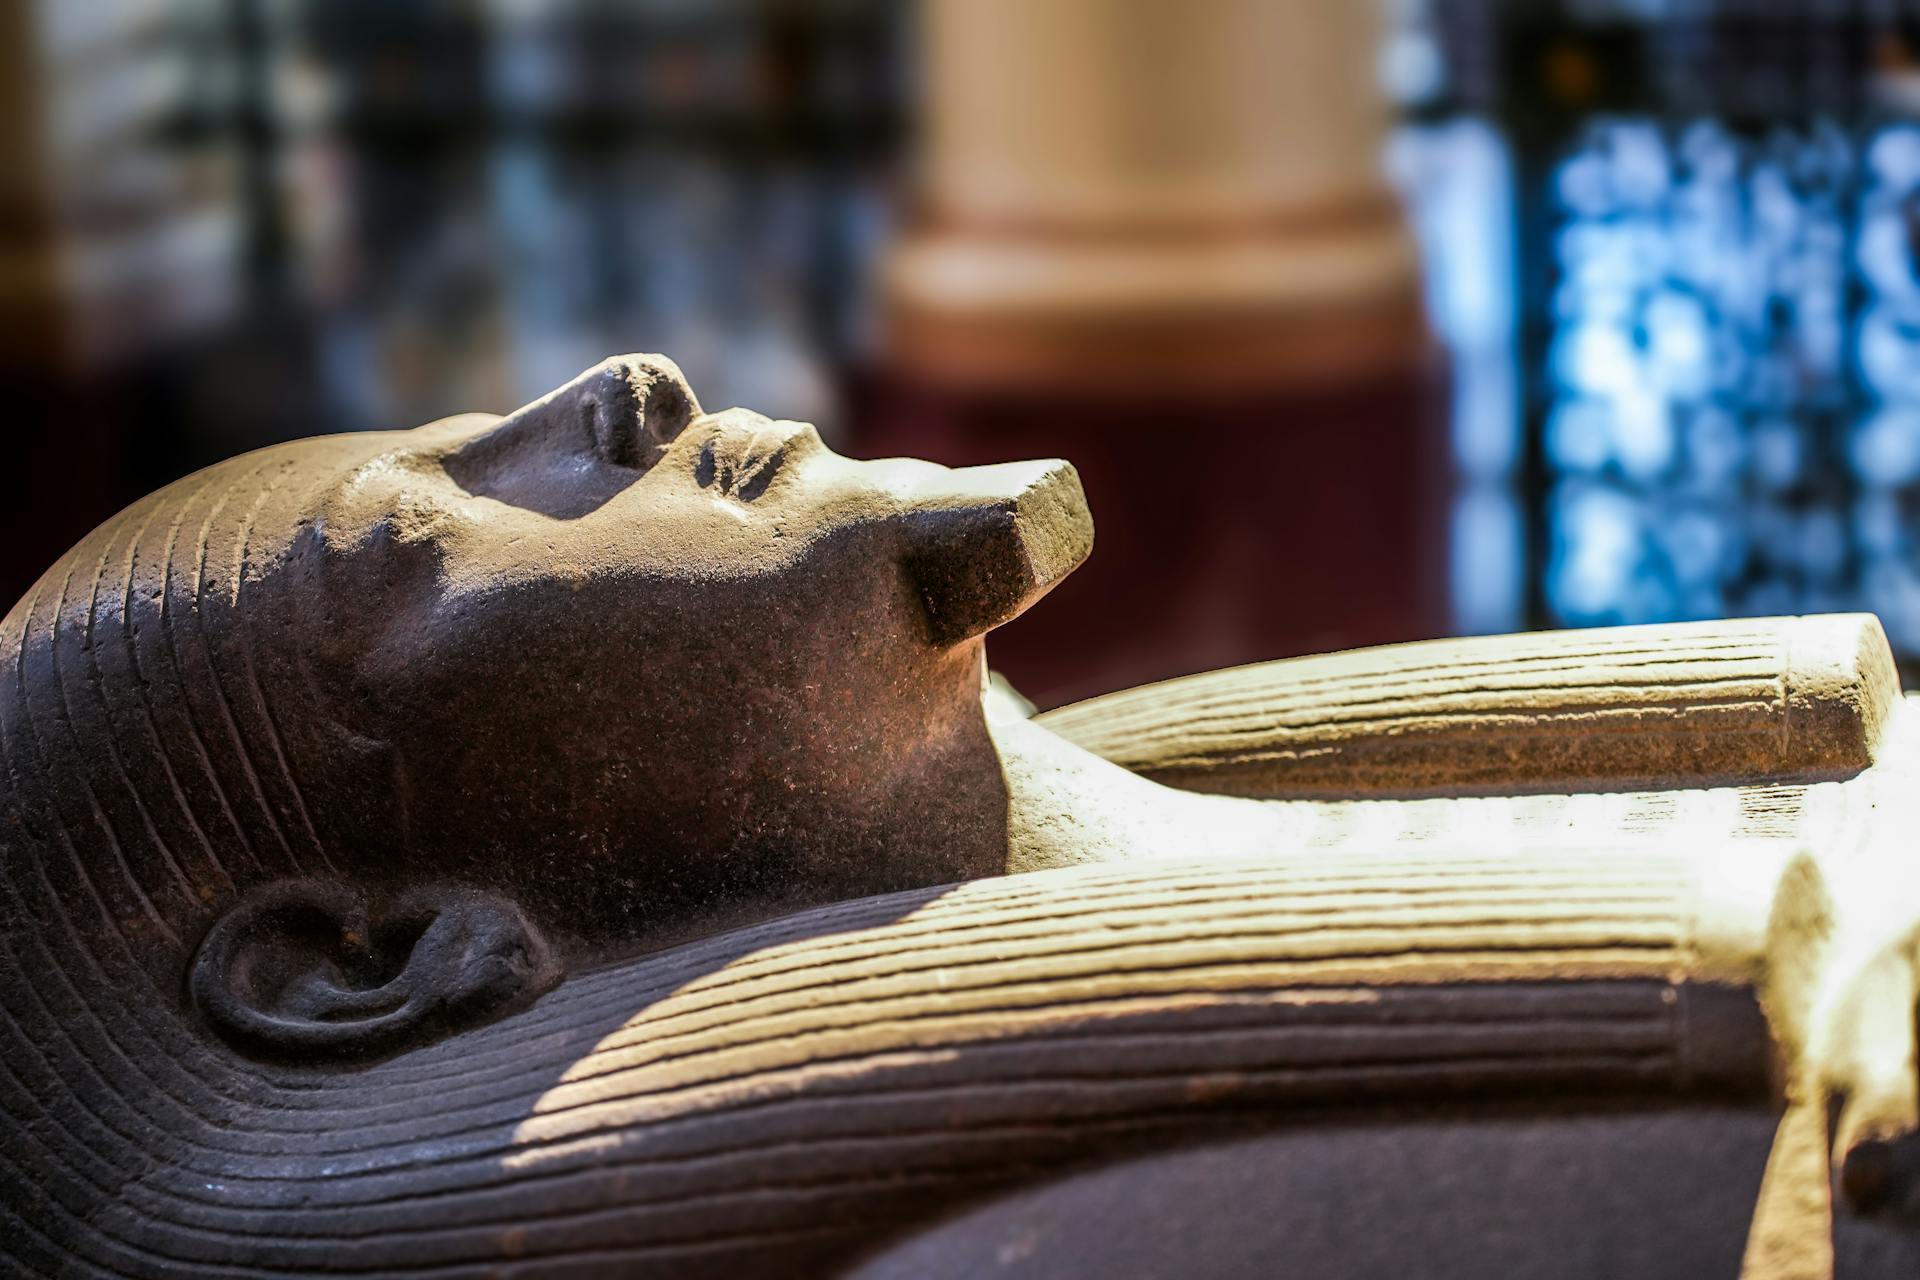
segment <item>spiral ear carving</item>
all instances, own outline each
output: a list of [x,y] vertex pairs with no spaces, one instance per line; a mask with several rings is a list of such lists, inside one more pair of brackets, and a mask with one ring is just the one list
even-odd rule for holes
[[552,985],[560,973],[551,951],[535,927],[512,902],[473,889],[448,888],[414,891],[374,918],[358,892],[332,882],[294,881],[266,886],[245,898],[212,926],[190,965],[188,983],[193,1002],[209,1025],[233,1046],[254,1057],[332,1064],[410,1049],[525,1004]]

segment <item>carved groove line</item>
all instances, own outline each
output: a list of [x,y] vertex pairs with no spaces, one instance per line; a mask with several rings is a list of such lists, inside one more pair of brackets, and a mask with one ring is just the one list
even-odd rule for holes
[[313,823],[304,794],[285,751],[282,736],[269,700],[260,684],[254,657],[254,638],[242,597],[249,561],[250,546],[259,511],[284,481],[288,464],[283,462],[280,475],[257,496],[248,511],[239,534],[239,544],[233,569],[234,581],[231,602],[231,614],[248,687],[253,698],[281,777],[290,795],[301,825],[316,856],[329,872],[339,874]]
[[[236,891],[236,885],[189,801],[159,730],[148,689],[149,680],[141,660],[133,619],[132,604],[139,585],[137,576],[140,555],[155,519],[164,509],[164,504],[155,503],[128,544],[121,596],[121,641],[133,679],[134,693],[142,725],[145,729],[150,759],[160,768],[174,803],[204,854],[207,864],[225,881],[228,892]],[[106,694],[103,680],[100,695],[105,704]]]
[[[1531,659],[1458,660],[1417,667],[1387,665],[1319,675],[1274,671],[1285,679],[1285,708],[1338,711],[1350,706],[1429,698],[1437,692],[1465,697],[1478,694],[1587,693],[1612,687],[1592,680],[1597,665],[1622,674],[1620,683],[1632,688],[1685,690],[1700,685],[1735,683],[1774,684],[1786,657],[1784,645],[1743,647],[1732,653],[1717,653],[1707,644],[1676,653],[1670,648],[1648,651],[1644,661],[1628,661],[1639,654],[1619,654],[1600,647],[1568,644]],[[1239,668],[1166,682],[1180,684],[1196,724],[1229,723],[1255,715],[1246,709],[1246,676],[1263,673],[1257,668]],[[1154,695],[1167,692],[1160,685],[1098,697],[1102,721],[1118,728],[1159,721]],[[1748,669],[1739,673],[1676,679],[1657,673],[1654,668],[1736,666]],[[1049,713],[1050,722],[1065,722],[1076,707]],[[1545,682],[1537,677],[1558,674],[1578,678]],[[1371,698],[1355,699],[1355,686],[1374,692]],[[1626,672],[1647,671],[1645,679],[1626,679]],[[1265,707],[1258,714],[1268,714],[1277,708]]]
[[[206,564],[210,551],[209,542],[213,525],[241,485],[237,483],[221,493],[203,522],[197,539],[192,604],[195,634],[207,669],[206,684],[210,687],[223,724],[250,793],[285,855],[289,870],[296,875],[305,874],[263,787],[252,754],[239,727],[207,634],[206,615]],[[246,475],[246,484],[255,483],[265,467],[264,463]]]
[[[93,822],[105,837],[116,864],[158,933],[176,948],[180,940],[153,902],[145,885],[129,861],[114,824],[106,816],[83,766],[84,752],[74,728],[67,686],[61,659],[62,628],[74,565],[70,562],[64,575],[48,627],[47,651],[51,665],[52,681],[57,698],[54,721],[65,720],[69,751],[66,760],[50,749],[42,753],[58,763],[61,774],[74,779],[85,798]],[[53,739],[35,727],[32,710],[28,707],[29,726],[42,746],[50,746]]]
[[[166,865],[187,902],[194,902],[197,896],[189,875],[158,829],[139,787],[128,770],[119,746],[112,703],[101,672],[96,645],[96,620],[100,605],[100,589],[114,541],[126,526],[122,520],[100,535],[102,545],[89,592],[85,625],[81,635],[81,649],[86,658],[85,689],[98,703],[105,731],[98,736],[103,739],[114,780],[130,799],[151,846]],[[76,755],[85,755],[77,731],[75,737]],[[68,697],[69,724],[72,729],[72,699]]]
[[159,624],[173,672],[173,692],[178,699],[187,727],[184,737],[189,741],[223,815],[234,832],[235,838],[257,872],[265,873],[265,865],[244,826],[208,749],[205,734],[189,693],[178,633],[177,611],[174,599],[174,569],[179,533],[189,517],[193,503],[203,497],[210,482],[203,482],[199,486],[174,498],[170,491],[161,498],[162,503],[171,498],[178,503],[169,529],[163,561],[160,601]]

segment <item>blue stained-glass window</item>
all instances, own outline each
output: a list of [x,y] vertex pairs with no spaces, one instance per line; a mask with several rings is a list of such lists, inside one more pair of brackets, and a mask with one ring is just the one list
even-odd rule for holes
[[1572,625],[1852,607],[1862,594],[1848,517],[1860,476],[1836,444],[1858,418],[1861,397],[1848,378],[1849,210],[1859,178],[1859,148],[1834,127],[1777,128],[1756,139],[1706,119],[1678,125],[1630,118],[1591,121],[1550,173],[1551,254],[1541,446],[1546,473],[1544,595],[1554,620]]
[[[1469,120],[1507,157],[1503,218],[1483,215],[1468,238],[1511,252],[1510,263],[1481,274],[1506,286],[1511,303],[1509,422],[1517,461],[1493,468],[1470,460],[1487,418],[1455,411],[1458,532],[1503,500],[1524,530],[1517,569],[1456,574],[1457,622],[1498,618],[1499,601],[1465,602],[1462,583],[1487,596],[1509,583],[1508,613],[1530,625],[1582,625],[1844,609],[1878,612],[1903,663],[1920,668],[1920,65],[1920,25],[1900,12],[1824,0],[1705,0],[1685,6],[1606,0],[1395,0],[1395,39],[1431,52],[1419,76],[1388,77],[1409,113],[1402,145],[1431,148]],[[1484,359],[1456,301],[1473,288],[1440,272],[1428,280],[1434,323],[1457,373]],[[1430,234],[1446,182],[1404,183],[1427,250],[1460,254]],[[1398,166],[1403,173],[1448,172],[1439,160]]]

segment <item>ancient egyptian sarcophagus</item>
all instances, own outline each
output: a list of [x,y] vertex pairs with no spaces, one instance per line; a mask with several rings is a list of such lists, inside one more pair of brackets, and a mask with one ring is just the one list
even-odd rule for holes
[[987,677],[982,642],[1089,554],[1092,527],[1073,469],[1058,461],[966,469],[839,458],[807,426],[702,409],[669,361],[627,356],[504,418],[473,414],[406,432],[315,439],[235,459],[143,500],[80,543],[0,623],[0,1261],[29,1275],[1547,1275],[1912,1276],[1920,1266],[1915,1017],[1920,901],[1911,848],[1920,742],[1876,621],[1838,616],[1493,638],[1281,662],[1129,691],[1036,717]]

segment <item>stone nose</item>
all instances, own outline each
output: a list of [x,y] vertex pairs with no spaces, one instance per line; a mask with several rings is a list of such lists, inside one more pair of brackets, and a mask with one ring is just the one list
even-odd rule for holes
[[1092,548],[1093,525],[1078,475],[1071,465],[1058,459],[951,469],[929,469],[917,474],[904,497],[909,540],[907,564],[923,594],[934,643],[949,645],[977,636],[1018,616],[1086,559]]
[[609,463],[644,470],[701,409],[676,364],[659,354],[633,354],[607,358],[556,390],[511,415],[509,422],[522,421],[532,428],[560,432],[584,430],[595,451]]

